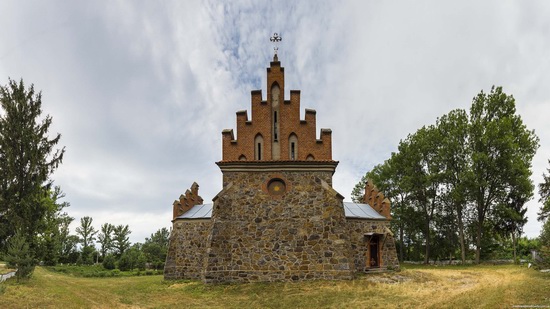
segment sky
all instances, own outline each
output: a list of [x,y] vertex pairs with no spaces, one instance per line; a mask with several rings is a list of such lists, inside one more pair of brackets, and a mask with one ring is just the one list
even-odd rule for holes
[[[72,205],[65,210],[74,218],[73,231],[83,216],[91,216],[96,229],[105,223],[130,225],[132,242],[142,242],[159,228],[171,226],[172,203],[196,181],[200,186],[199,193],[207,203],[222,189],[221,173],[215,162],[221,160],[221,131],[236,127],[235,111],[250,110],[250,91],[261,88],[266,95],[266,69],[273,56],[273,45],[268,39],[276,32],[282,35],[278,55],[285,72],[285,100],[291,89],[301,90],[301,114],[306,107],[317,110],[317,128],[332,128],[333,158],[339,162],[332,185],[349,201],[353,187],[365,173],[388,158],[395,151],[400,140],[454,109],[469,109],[473,96],[496,85],[515,97],[517,110],[528,129],[535,130],[541,144],[533,162],[533,182],[539,184],[550,160],[550,7],[549,1],[327,1],[48,1],[4,0],[0,2],[0,84],[6,85],[9,78],[32,84],[42,92],[43,112],[54,118],[49,134],[61,133],[60,146],[67,147],[63,163],[52,177],[66,194],[65,200]],[[536,219],[540,204],[536,195],[528,204],[528,222],[524,228],[525,236],[539,236],[541,225]]]

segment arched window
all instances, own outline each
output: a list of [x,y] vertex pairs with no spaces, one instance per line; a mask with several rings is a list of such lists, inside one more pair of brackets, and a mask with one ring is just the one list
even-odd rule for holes
[[239,157],[239,161],[246,161],[246,156],[244,155],[240,155]]
[[289,145],[288,143],[289,151],[289,159],[292,160],[297,160],[298,158],[298,139],[296,135],[297,134],[292,133],[289,137]]
[[276,142],[278,141],[279,129],[278,118],[279,105],[280,89],[278,84],[274,83],[272,86],[271,90],[271,94],[272,112],[273,113],[272,117],[273,137],[273,141]]
[[254,145],[255,149],[254,154],[255,152],[254,159],[257,160],[262,160],[264,155],[263,151],[263,147],[264,143],[262,135],[258,133],[255,138],[254,141]]
[[278,83],[274,82],[271,87],[271,103],[272,117],[271,115],[272,122],[271,126],[272,128],[271,141],[271,160],[280,160],[281,154],[280,149],[280,145],[279,141],[281,140],[280,131],[280,122],[281,118],[280,111],[280,103],[281,91]]
[[314,160],[314,156],[312,154],[308,154],[308,156],[306,158],[307,161],[313,161]]

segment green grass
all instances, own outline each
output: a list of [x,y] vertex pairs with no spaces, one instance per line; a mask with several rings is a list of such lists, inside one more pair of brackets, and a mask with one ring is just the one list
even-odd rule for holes
[[372,275],[363,275],[352,281],[321,281],[210,285],[205,285],[198,281],[164,281],[161,275],[147,276],[92,278],[76,277],[72,275],[50,271],[42,267],[37,267],[33,278],[25,284],[18,284],[11,280],[6,283],[7,288],[0,298],[0,308],[138,308],[347,308],[501,308],[516,305],[529,305],[550,306],[550,274],[514,265],[435,266],[415,265],[404,265],[401,272]]
[[137,269],[129,271],[121,271],[117,269],[111,270],[105,269],[102,265],[86,266],[82,266],[64,265],[62,266],[48,266],[44,268],[50,271],[67,274],[78,277],[111,277],[130,276],[134,276],[157,275],[162,274],[162,271],[152,270],[141,270]]

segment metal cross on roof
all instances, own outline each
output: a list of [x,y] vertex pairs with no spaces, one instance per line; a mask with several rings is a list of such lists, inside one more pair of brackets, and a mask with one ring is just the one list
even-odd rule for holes
[[272,37],[271,36],[270,41],[274,43],[275,45],[274,49],[275,53],[276,56],[277,54],[278,49],[277,44],[278,42],[282,41],[282,37],[277,33],[274,33]]

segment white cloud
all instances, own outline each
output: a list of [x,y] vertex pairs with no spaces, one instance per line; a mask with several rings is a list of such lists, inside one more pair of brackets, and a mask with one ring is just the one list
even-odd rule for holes
[[[302,89],[302,108],[316,108],[318,129],[326,126],[333,130],[333,158],[341,162],[334,177],[335,189],[348,198],[354,185],[367,170],[387,159],[402,138],[455,108],[468,109],[474,95],[496,83],[516,97],[518,109],[528,127],[536,130],[541,140],[541,147],[533,163],[533,179],[538,183],[546,167],[550,144],[550,132],[544,116],[550,113],[549,75],[550,67],[550,6],[541,2],[466,1],[451,3],[432,1],[363,2],[283,1],[264,3],[249,1],[166,1],[159,3],[136,1],[73,3],[65,1],[42,3],[3,1],[0,5],[0,27],[6,30],[0,43],[0,76],[24,79],[43,91],[45,112],[54,117],[53,132],[63,133],[61,143],[67,146],[66,160],[55,176],[72,205],[68,211],[74,217],[92,216],[97,227],[104,222],[131,225],[133,241],[141,241],[159,228],[170,225],[171,203],[196,180],[201,186],[201,195],[208,201],[221,189],[221,174],[214,162],[221,160],[221,129],[235,128],[235,111],[250,108],[250,90],[265,89],[265,69],[274,55],[269,39],[274,31],[284,36],[279,48],[279,58],[286,69],[286,97],[291,89]],[[529,237],[537,236],[541,225],[535,221],[538,204],[535,199],[529,205],[529,222],[525,229]]]

